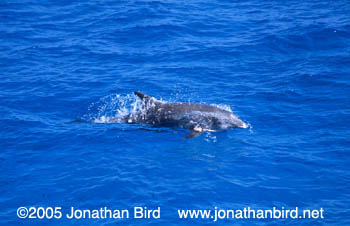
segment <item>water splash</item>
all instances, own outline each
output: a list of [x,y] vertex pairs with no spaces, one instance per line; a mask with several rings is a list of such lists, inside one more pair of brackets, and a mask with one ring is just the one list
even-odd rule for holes
[[229,111],[229,112],[233,113],[233,112],[230,106],[225,104],[209,104],[212,106],[219,108],[223,110]]
[[84,115],[83,114],[82,120],[97,123],[120,123],[125,122],[125,116],[136,113],[140,108],[141,110],[142,103],[139,98],[132,94],[123,95],[117,94],[112,94],[107,96],[106,96],[91,104],[88,108],[88,112]]
[[205,141],[209,143],[216,143],[217,141],[217,137],[213,134],[209,132],[205,134]]
[[247,124],[249,132],[252,134],[254,133],[253,126],[248,122]]

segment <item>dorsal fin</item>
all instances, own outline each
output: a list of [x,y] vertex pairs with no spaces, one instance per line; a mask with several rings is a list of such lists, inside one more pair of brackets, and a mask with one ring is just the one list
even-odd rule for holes
[[140,98],[142,100],[146,99],[144,100],[147,100],[151,98],[147,95],[141,92],[137,91],[135,91],[134,94]]

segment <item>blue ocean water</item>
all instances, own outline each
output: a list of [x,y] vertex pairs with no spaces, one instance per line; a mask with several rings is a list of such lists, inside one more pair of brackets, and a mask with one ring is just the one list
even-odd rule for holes
[[[350,165],[350,6],[349,1],[228,1],[224,0],[206,1],[80,1],[4,1],[0,3],[0,202],[0,225],[117,225],[189,225],[193,224],[208,225],[350,225]],[[188,131],[119,123],[105,123],[105,118],[131,109],[136,100],[132,94],[136,89],[163,100],[174,102],[180,101],[221,105],[229,109],[250,125],[250,129],[240,129],[205,134],[193,139],[182,139]],[[76,208],[94,209],[106,206],[115,209],[129,209],[135,206],[161,207],[161,219],[83,219],[79,220],[59,219],[46,220],[17,218],[16,211],[21,206]],[[248,207],[265,209],[275,207],[281,208],[324,209],[324,219],[247,219],[224,219],[214,222],[209,219],[179,219],[176,209],[238,209]]]

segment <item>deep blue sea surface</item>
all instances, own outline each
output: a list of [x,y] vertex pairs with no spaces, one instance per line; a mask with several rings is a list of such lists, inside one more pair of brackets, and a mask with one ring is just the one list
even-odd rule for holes
[[[0,4],[0,225],[9,225],[261,225],[350,225],[350,2],[345,0],[335,1],[227,1],[223,0],[179,1],[170,0],[150,1],[5,1]],[[249,129],[238,129],[203,134],[195,139],[183,139],[189,132],[181,129],[153,128],[143,124],[109,123],[108,119],[131,110],[136,102],[134,90],[139,90],[157,98],[172,102],[187,102],[213,104],[233,111],[237,116],[250,125]],[[79,220],[59,219],[46,220],[17,218],[16,210],[21,207],[61,207],[66,211],[72,206],[83,209],[97,209],[104,206],[114,209],[131,209],[135,206],[161,207],[161,219],[83,219]],[[249,206],[256,209],[281,208],[324,209],[324,219],[224,219],[214,222],[210,219],[179,219],[176,209],[239,209]]]

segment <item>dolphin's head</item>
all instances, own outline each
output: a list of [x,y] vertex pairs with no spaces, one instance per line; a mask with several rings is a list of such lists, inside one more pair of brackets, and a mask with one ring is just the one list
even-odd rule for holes
[[230,118],[229,122],[231,127],[234,128],[244,128],[242,129],[248,128],[248,125],[244,122],[241,120],[236,116],[234,114],[230,114]]
[[220,114],[214,114],[214,116],[210,115],[212,117],[205,117],[205,119],[208,119],[206,124],[209,128],[211,128],[215,130],[219,129],[228,130],[226,129],[240,128],[244,128],[242,129],[248,128],[248,125],[241,120],[236,116],[230,112],[226,111],[221,111]]

